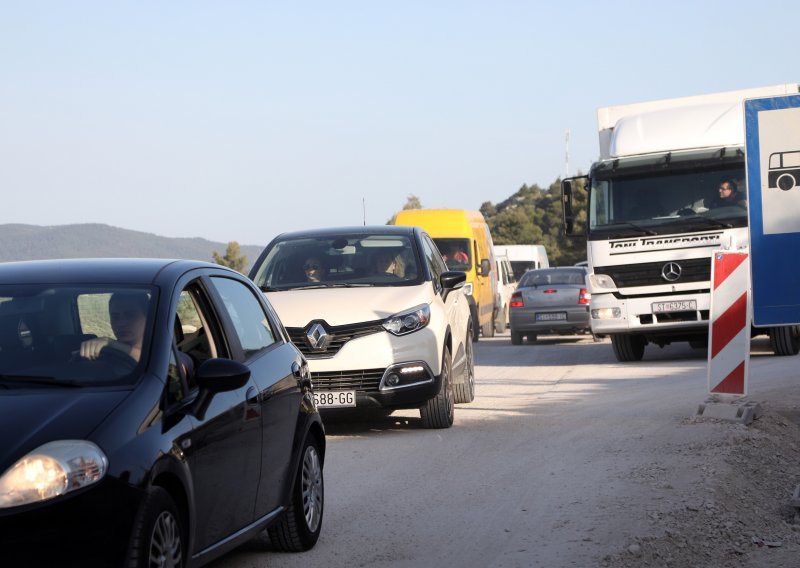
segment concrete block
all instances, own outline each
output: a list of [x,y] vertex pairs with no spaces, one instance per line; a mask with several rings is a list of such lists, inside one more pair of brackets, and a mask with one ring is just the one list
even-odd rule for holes
[[728,403],[711,401],[707,401],[699,405],[695,418],[696,420],[709,419],[740,423],[747,425],[764,414],[760,404],[751,402]]

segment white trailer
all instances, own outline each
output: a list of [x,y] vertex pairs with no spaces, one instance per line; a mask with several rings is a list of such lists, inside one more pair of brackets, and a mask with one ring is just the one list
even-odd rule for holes
[[[743,105],[744,99],[800,92],[798,83],[602,108],[597,112],[601,159],[592,165],[588,176],[582,176],[588,191],[586,233],[592,332],[597,336],[610,336],[616,357],[621,361],[641,360],[647,343],[662,346],[675,341],[687,341],[694,347],[707,347],[709,322],[711,250],[720,249],[744,250],[748,247]],[[773,349],[780,355],[796,354],[800,348],[798,327],[769,328]],[[562,181],[565,232],[573,232],[572,197],[575,177]],[[719,188],[724,182],[737,188],[740,196],[735,202],[723,202]],[[754,334],[768,330],[754,329]]]
[[543,245],[494,245],[494,252],[495,256],[504,256],[508,258],[511,263],[515,279],[518,280],[527,270],[535,268],[544,268],[549,267],[549,263],[546,250]]

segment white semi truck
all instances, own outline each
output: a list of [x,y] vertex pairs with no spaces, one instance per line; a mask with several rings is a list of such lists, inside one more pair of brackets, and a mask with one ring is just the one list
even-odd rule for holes
[[[597,336],[609,336],[618,361],[642,360],[646,344],[664,345],[683,340],[698,348],[708,346],[711,252],[719,249],[746,250],[748,246],[743,105],[744,99],[796,93],[800,92],[798,83],[777,86],[601,108],[597,112],[601,158],[590,167],[589,175],[564,179],[562,186],[565,233],[573,233],[572,196],[582,178],[588,191],[586,227],[591,320],[592,332]],[[753,334],[768,333],[776,355],[795,355],[800,349],[800,330],[795,326],[753,329]],[[719,188],[724,184],[738,190],[738,199],[725,201]]]

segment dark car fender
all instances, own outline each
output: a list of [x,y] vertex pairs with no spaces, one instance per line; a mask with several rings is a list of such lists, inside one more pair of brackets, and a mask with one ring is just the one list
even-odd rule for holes
[[306,391],[303,396],[293,441],[291,468],[292,475],[287,479],[288,485],[283,492],[285,508],[290,506],[297,472],[302,458],[301,452],[304,445],[309,436],[315,435],[319,444],[320,457],[323,467],[326,450],[326,442],[323,422],[313,402],[310,391]]

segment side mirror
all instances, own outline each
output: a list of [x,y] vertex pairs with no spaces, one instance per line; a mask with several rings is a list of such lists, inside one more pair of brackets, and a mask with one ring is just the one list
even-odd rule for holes
[[449,293],[463,287],[466,280],[466,273],[462,271],[448,271],[441,274],[440,281],[442,288],[442,297],[443,301],[446,300]]
[[447,292],[463,286],[463,285],[466,280],[466,273],[462,271],[448,271],[441,274],[440,278],[440,282],[446,293]]
[[204,420],[206,412],[214,395],[218,393],[235,390],[244,386],[249,379],[251,373],[248,367],[234,360],[219,358],[215,358],[204,361],[195,372],[195,378],[201,390],[191,406],[192,413],[200,420]]
[[480,275],[483,276],[488,276],[491,272],[491,263],[488,259],[484,259],[481,261],[480,268]]
[[566,179],[562,181],[561,186],[563,215],[562,224],[565,236],[572,234],[574,226],[574,219],[572,205],[572,201],[573,191],[571,179]]
[[230,391],[238,389],[244,386],[247,382],[251,373],[249,368],[241,363],[230,359],[217,358],[207,360],[200,365],[196,372],[195,377],[200,388],[215,393]]

